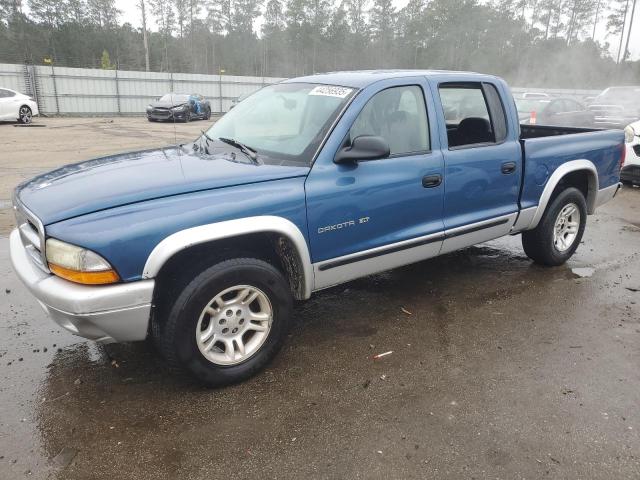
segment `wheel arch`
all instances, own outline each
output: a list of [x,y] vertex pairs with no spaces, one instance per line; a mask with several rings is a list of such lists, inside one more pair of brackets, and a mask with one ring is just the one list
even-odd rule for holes
[[144,266],[142,278],[156,278],[171,261],[196,248],[214,249],[217,245],[227,247],[232,244],[238,245],[242,252],[259,252],[261,258],[267,258],[271,255],[277,256],[284,274],[288,278],[294,298],[301,300],[310,297],[314,282],[313,271],[307,243],[300,229],[290,221],[282,217],[272,216],[257,216],[208,224],[179,231],[163,239],[151,252]]
[[567,187],[575,187],[582,191],[585,196],[588,214],[594,214],[599,188],[599,184],[597,170],[594,164],[590,160],[582,159],[567,162],[561,165],[553,172],[544,188],[534,215],[530,224],[526,229],[532,229],[536,227],[540,221],[548,205],[558,192]]

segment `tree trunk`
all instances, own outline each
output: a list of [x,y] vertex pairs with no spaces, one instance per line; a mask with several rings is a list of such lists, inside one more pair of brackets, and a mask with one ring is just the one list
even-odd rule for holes
[[634,17],[635,10],[636,4],[636,0],[633,0],[631,14],[629,22],[629,26],[625,46],[622,57],[623,64],[627,57],[629,52],[628,50],[630,37],[631,37]]

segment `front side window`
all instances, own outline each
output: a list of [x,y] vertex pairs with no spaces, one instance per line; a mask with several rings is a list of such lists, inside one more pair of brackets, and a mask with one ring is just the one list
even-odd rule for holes
[[0,89],[0,98],[7,98],[11,97],[15,95],[14,93],[8,90]]
[[[502,142],[506,138],[507,128],[506,117],[499,94],[494,86],[490,84],[474,83],[466,83],[462,84],[442,84],[438,87],[447,127],[448,142],[450,148],[482,144],[490,144]],[[525,107],[520,105],[519,110]]]
[[310,165],[315,152],[334,121],[344,106],[355,93],[355,89],[346,87],[305,83],[281,83],[263,88],[236,105],[207,131],[208,136],[214,138],[232,138],[254,149],[264,161],[289,162]]
[[350,140],[363,135],[371,135],[383,137],[389,143],[391,155],[406,154],[429,151],[430,147],[429,129],[424,98],[421,87],[415,85],[411,86],[394,87],[381,91],[369,100],[352,125],[350,132]]

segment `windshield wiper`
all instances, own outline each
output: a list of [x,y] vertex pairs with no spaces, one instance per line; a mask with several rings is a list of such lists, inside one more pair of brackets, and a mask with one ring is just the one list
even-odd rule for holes
[[201,130],[203,136],[208,140],[213,142],[215,140],[209,136],[206,132],[207,131]]
[[251,159],[254,164],[258,164],[257,157],[257,151],[254,149],[234,139],[230,138],[223,137],[219,137],[219,140],[236,148],[240,150]]

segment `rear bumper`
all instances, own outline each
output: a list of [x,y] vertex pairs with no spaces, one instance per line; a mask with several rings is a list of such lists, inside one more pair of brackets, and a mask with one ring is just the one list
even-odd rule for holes
[[21,241],[18,231],[14,230],[10,236],[10,255],[13,268],[17,275],[53,320],[59,325],[75,335],[102,342],[116,342],[144,340],[147,335],[154,284],[152,279],[128,283],[102,286],[88,286],[76,284],[47,273],[36,266],[30,258]]

